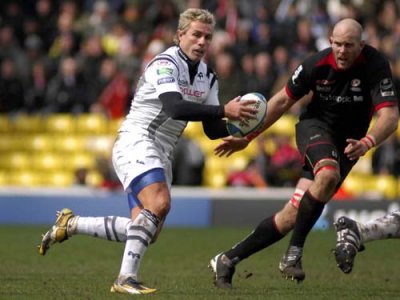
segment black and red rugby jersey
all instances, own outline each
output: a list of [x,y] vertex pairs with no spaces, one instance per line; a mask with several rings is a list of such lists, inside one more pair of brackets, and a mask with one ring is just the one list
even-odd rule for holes
[[326,49],[308,57],[293,73],[286,86],[286,92],[292,99],[299,99],[311,91],[313,92],[312,100],[301,115],[299,120],[310,119],[316,119],[321,121],[332,131],[342,137],[362,138],[368,129],[373,113],[382,107],[387,106],[397,105],[397,96],[394,87],[389,63],[385,57],[373,47],[366,45],[351,68],[343,71],[338,69],[331,48]]

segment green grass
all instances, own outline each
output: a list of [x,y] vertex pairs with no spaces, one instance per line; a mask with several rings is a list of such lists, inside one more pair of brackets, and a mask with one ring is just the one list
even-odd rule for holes
[[344,275],[337,269],[331,250],[334,245],[335,237],[334,232],[312,232],[307,241],[303,266],[307,276],[306,280],[300,284],[282,279],[277,268],[278,262],[287,246],[288,238],[273,246],[253,256],[239,264],[234,279],[234,289],[227,291],[218,289],[213,286],[211,273],[207,266],[209,259],[221,250],[225,250],[248,234],[250,229],[236,228],[187,229],[175,228],[166,228],[160,236],[158,242],[149,248],[142,264],[141,278],[148,286],[159,288],[157,294],[142,296],[116,295],[109,292],[110,287],[119,271],[123,245],[85,236],[75,236],[67,242],[54,246],[45,257],[39,256],[36,249],[40,234],[45,231],[45,227],[0,226],[0,299],[27,299],[31,300],[64,299],[127,299],[138,297],[153,299],[297,299],[398,299],[400,294],[400,286],[398,282],[400,277],[399,248],[398,240],[384,241],[368,244],[365,252],[360,254],[352,274]]

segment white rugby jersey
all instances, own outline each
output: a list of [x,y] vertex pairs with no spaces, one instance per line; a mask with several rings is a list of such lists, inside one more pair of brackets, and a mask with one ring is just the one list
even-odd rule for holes
[[162,104],[158,97],[161,94],[167,92],[177,92],[181,93],[184,100],[209,105],[219,105],[218,94],[218,84],[216,76],[207,65],[202,61],[198,64],[197,71],[190,74],[187,57],[178,46],[173,46],[157,56],[148,64],[139,81],[132,101],[130,110],[119,131],[121,133],[129,133],[153,140],[157,147],[161,147],[165,154],[169,156],[172,152],[188,121],[175,120],[167,116],[162,110]]

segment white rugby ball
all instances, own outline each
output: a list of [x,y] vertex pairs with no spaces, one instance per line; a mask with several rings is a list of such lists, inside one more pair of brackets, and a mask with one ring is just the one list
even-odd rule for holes
[[255,119],[246,119],[247,125],[245,122],[238,120],[227,120],[227,129],[230,135],[237,137],[244,137],[249,134],[256,130],[263,125],[265,117],[267,110],[267,101],[265,97],[261,94],[256,92],[252,92],[244,95],[240,98],[240,101],[251,100],[256,100],[258,101],[250,106],[257,108],[258,112]]

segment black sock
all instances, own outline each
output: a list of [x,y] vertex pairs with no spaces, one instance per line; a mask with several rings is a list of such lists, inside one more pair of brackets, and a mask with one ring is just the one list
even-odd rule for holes
[[275,216],[272,216],[265,219],[258,225],[254,231],[243,240],[237,244],[231,249],[224,253],[234,264],[265,248],[285,237],[277,230],[273,220]]
[[289,245],[303,248],[306,238],[308,234],[322,213],[322,212],[326,203],[316,200],[307,190],[300,202],[298,213],[292,235]]

